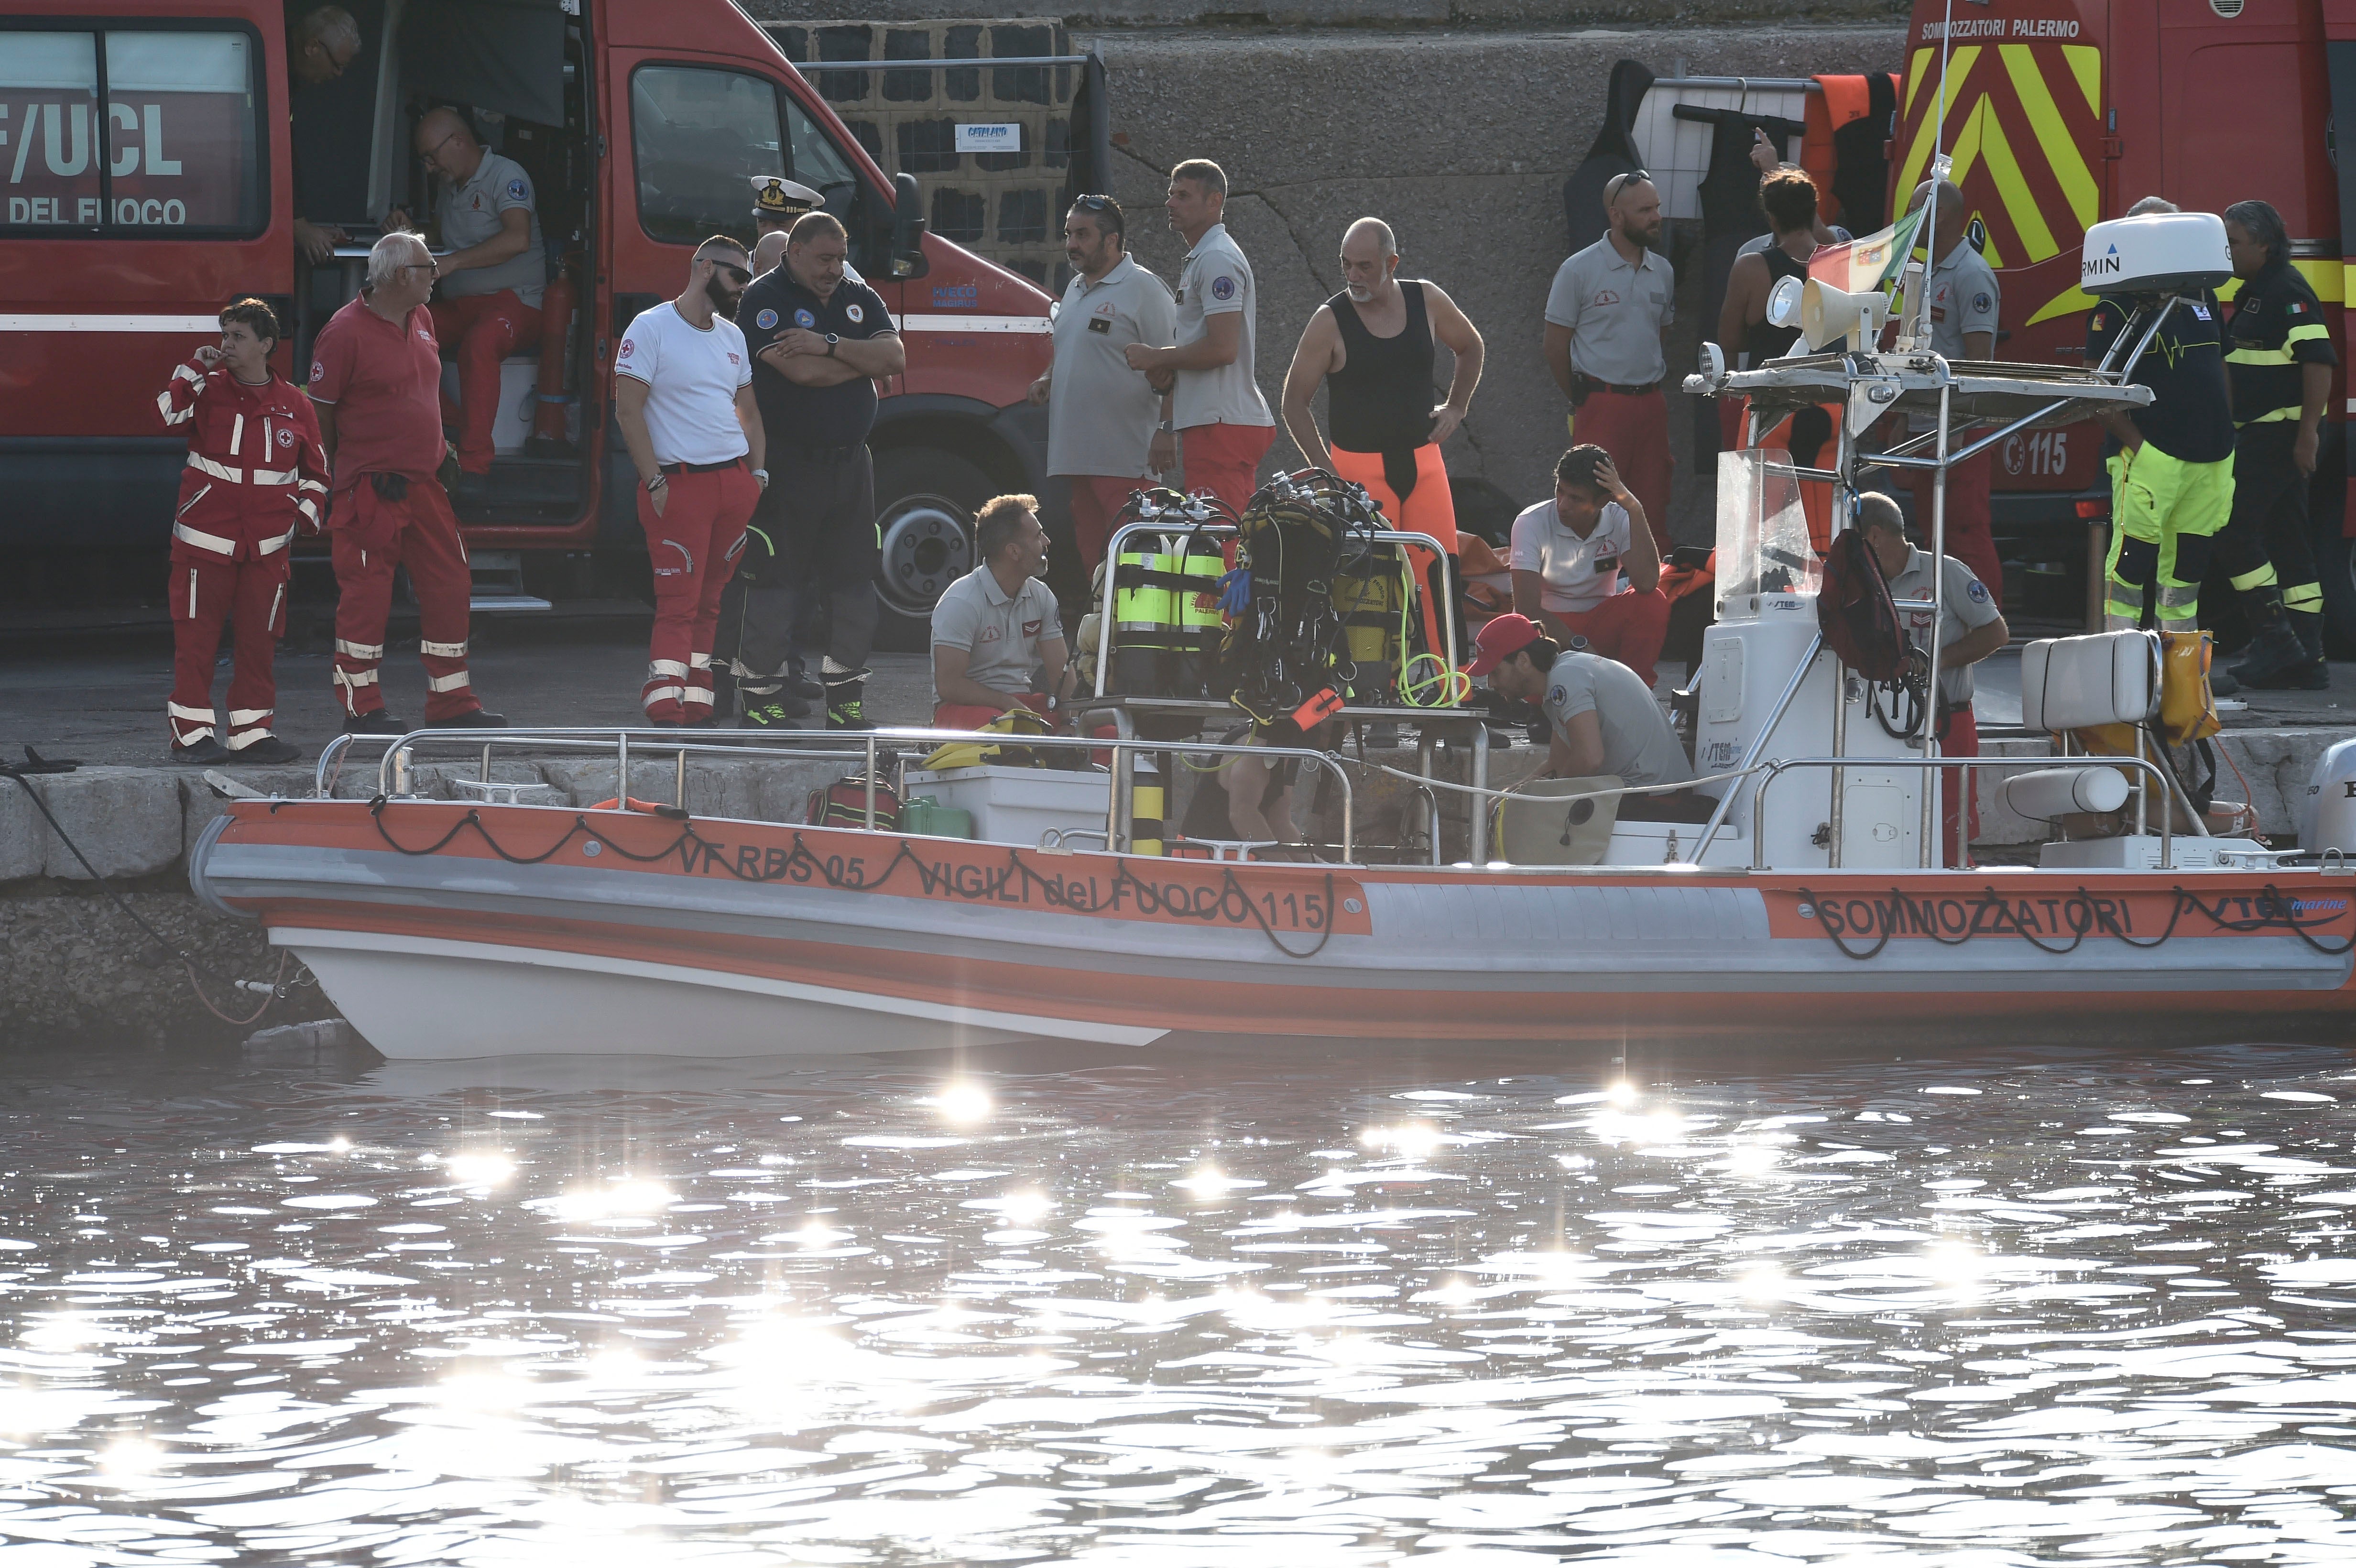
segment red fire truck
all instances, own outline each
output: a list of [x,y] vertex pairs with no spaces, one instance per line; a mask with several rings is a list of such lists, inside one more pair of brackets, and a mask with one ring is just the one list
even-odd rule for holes
[[[1895,211],[1930,165],[1945,48],[1944,147],[2001,283],[2002,358],[2078,362],[2091,301],[2077,289],[2083,230],[2150,194],[2213,213],[2240,199],[2264,198],[2284,214],[2296,261],[2325,303],[2343,366],[2349,356],[2343,313],[2344,210],[2356,211],[2356,161],[2340,160],[2335,141],[2335,104],[2356,101],[2356,0],[1919,0],[1909,25],[1890,159]],[[2109,514],[2099,429],[2088,426],[2010,439],[1997,454],[1993,523],[2002,555],[2083,573],[2084,527]],[[2356,640],[2356,507],[2347,507],[2343,390],[2335,390],[2312,507],[2329,622],[2342,653]]]
[[[970,566],[969,511],[992,492],[1043,488],[1044,420],[1023,396],[1050,357],[1048,298],[1027,281],[926,232],[914,180],[887,177],[765,33],[730,0],[342,0],[362,33],[362,49],[337,79],[305,84],[290,72],[288,22],[313,6],[262,0],[0,0],[0,555],[152,549],[160,557],[186,443],[160,428],[155,399],[174,364],[217,331],[217,309],[241,293],[273,299],[292,329],[281,372],[306,362],[310,335],[357,289],[369,242],[389,209],[432,210],[410,138],[420,104],[463,104],[493,148],[522,164],[535,180],[550,274],[548,347],[507,365],[490,500],[466,529],[479,564],[576,559],[600,543],[641,549],[624,453],[610,420],[610,352],[631,315],[680,288],[694,243],[714,231],[749,235],[750,176],[785,175],[819,190],[852,233],[852,261],[891,306],[909,343],[908,371],[885,388],[875,436],[886,633],[918,625],[941,589]],[[331,263],[297,263],[296,218],[347,232]]]

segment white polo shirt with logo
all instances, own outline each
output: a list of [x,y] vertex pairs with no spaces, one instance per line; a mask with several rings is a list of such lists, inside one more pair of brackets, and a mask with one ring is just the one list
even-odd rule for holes
[[615,372],[644,382],[649,389],[643,414],[659,464],[716,464],[749,455],[749,443],[735,410],[736,392],[753,379],[743,333],[733,322],[715,315],[708,328],[698,329],[680,315],[674,303],[667,301],[641,313],[630,324],[616,351]]
[[1570,360],[1574,369],[1612,385],[1651,385],[1667,374],[1661,339],[1662,325],[1674,321],[1675,272],[1665,257],[1647,250],[1634,266],[1622,257],[1609,233],[1564,261],[1553,280],[1545,312],[1546,323],[1570,330]]
[[1174,425],[1180,430],[1215,423],[1271,427],[1275,422],[1255,378],[1256,292],[1250,267],[1223,224],[1214,224],[1185,257],[1176,300],[1176,345],[1182,347],[1207,336],[1206,316],[1238,313],[1242,318],[1238,356],[1228,364],[1210,370],[1178,370],[1173,400]]
[[1541,577],[1540,603],[1544,610],[1558,614],[1585,613],[1622,590],[1622,560],[1631,543],[1631,518],[1617,502],[1606,502],[1592,531],[1583,539],[1562,523],[1555,502],[1549,499],[1526,508],[1515,517],[1511,532],[1508,565],[1514,571],[1537,572]]
[[1171,290],[1158,278],[1126,256],[1095,283],[1076,272],[1056,308],[1053,328],[1054,356],[1049,403],[1048,474],[1138,477],[1147,475],[1149,450],[1158,421],[1161,398],[1141,372],[1130,368],[1123,352],[1130,344],[1160,345],[1174,341],[1175,314]]
[[1056,601],[1045,584],[1036,578],[1027,578],[1017,594],[1007,595],[986,562],[949,586],[937,603],[931,619],[931,645],[958,648],[969,653],[968,677],[992,690],[1012,696],[1038,691],[1039,644],[1064,638]]

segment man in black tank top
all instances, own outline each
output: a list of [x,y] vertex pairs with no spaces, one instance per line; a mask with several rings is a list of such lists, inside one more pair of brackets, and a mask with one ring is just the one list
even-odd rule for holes
[[[1285,380],[1281,411],[1284,423],[1307,463],[1363,485],[1379,504],[1392,528],[1432,535],[1452,559],[1457,552],[1455,516],[1440,447],[1466,416],[1483,363],[1483,340],[1463,313],[1435,283],[1398,279],[1398,251],[1393,231],[1378,219],[1364,218],[1352,224],[1344,236],[1340,256],[1344,287],[1319,308],[1305,329]],[[1455,358],[1446,402],[1432,404],[1435,344],[1447,347]],[[1331,446],[1319,433],[1311,404],[1321,384],[1330,389]],[[1428,592],[1424,618],[1428,647],[1446,646]],[[1419,578],[1431,579],[1429,551],[1417,551]]]

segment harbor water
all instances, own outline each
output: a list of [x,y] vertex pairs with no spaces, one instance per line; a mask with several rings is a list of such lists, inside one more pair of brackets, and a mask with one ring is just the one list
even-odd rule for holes
[[2254,1044],[2207,1049],[1750,1051],[1736,1046],[1571,1052],[1087,1051],[780,1064],[659,1061],[275,1067],[134,1052],[0,1060],[0,1544],[7,1568],[165,1563],[1076,1563],[1158,1568],[1539,1563],[2095,1564],[2348,1562],[2356,1556],[2355,1070],[2337,1049]]

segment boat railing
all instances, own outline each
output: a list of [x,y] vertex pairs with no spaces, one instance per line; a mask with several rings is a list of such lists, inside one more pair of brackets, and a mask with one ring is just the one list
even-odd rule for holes
[[[863,827],[877,830],[879,765],[897,760],[896,748],[964,743],[1110,753],[1111,760],[1104,836],[1113,852],[1130,852],[1136,758],[1139,752],[1310,762],[1331,767],[1341,795],[1341,851],[1343,863],[1355,863],[1355,793],[1340,756],[1313,749],[1220,741],[1144,740],[1109,736],[1023,735],[926,728],[885,728],[863,731],[785,731],[773,741],[739,731],[721,731],[733,739],[684,739],[677,728],[553,727],[486,731],[480,729],[422,730],[387,738],[377,769],[377,794],[389,797],[414,795],[418,752],[428,748],[460,752],[479,763],[479,784],[494,785],[493,769],[499,752],[548,752],[614,755],[617,809],[628,809],[632,767],[668,761],[672,773],[672,809],[685,812],[691,760],[862,761],[864,783]],[[316,795],[328,797],[354,743],[380,738],[343,734],[323,748],[315,773]]]
[[[1962,770],[1962,799],[1970,799],[1974,770],[2012,768],[2031,770],[2054,768],[2061,760],[2053,757],[1978,758],[1943,756],[1925,758],[1813,757],[1773,760],[1764,764],[1752,794],[1752,850],[1751,870],[1770,870],[1764,860],[1767,836],[1764,829],[1768,791],[1783,772],[1805,768],[1879,770],[1900,768]],[[2172,807],[2164,773],[2149,760],[2132,756],[2109,754],[2078,760],[2085,765],[2140,770],[2160,784],[2163,805]],[[2158,869],[2172,869],[2172,808],[2160,813]],[[1968,843],[1959,846],[1965,863],[1960,869],[1970,869]]]

